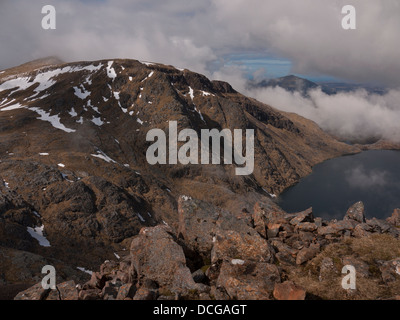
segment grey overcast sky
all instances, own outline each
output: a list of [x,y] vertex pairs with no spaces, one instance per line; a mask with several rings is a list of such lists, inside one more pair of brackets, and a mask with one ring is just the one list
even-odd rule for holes
[[[17,65],[40,57],[56,55],[67,61],[90,60],[108,58],[129,58],[159,62],[191,69],[213,78],[222,77],[232,80],[237,75],[248,77],[272,77],[293,73],[307,75],[311,77],[328,76],[356,82],[372,82],[395,87],[400,86],[400,43],[399,39],[400,23],[400,1],[392,0],[162,0],[0,0],[0,69]],[[357,10],[357,30],[343,30],[341,26],[342,15],[341,10],[345,4],[352,4]],[[45,4],[54,5],[57,13],[57,30],[43,30],[41,26],[42,15],[41,10]]]

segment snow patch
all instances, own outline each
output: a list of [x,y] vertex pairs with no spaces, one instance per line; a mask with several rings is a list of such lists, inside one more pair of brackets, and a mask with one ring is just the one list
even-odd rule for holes
[[209,95],[214,96],[215,96],[215,95],[205,91],[201,91],[203,96],[211,96]]
[[154,75],[154,71],[151,71],[149,75],[144,79],[140,82],[143,82],[147,80],[153,76]]
[[78,115],[73,106],[70,111],[67,113],[69,113],[71,117],[76,117]]
[[94,274],[93,273],[93,272],[82,267],[77,267],[77,269],[81,271],[90,275]]
[[139,218],[141,222],[145,222],[145,220],[142,215],[139,214],[141,213],[137,213],[137,215]]
[[19,103],[16,104],[10,105],[6,107],[0,109],[0,111],[9,111],[22,108],[26,108]]
[[39,242],[39,245],[43,247],[49,247],[51,246],[50,243],[43,234],[44,229],[44,225],[41,225],[43,226],[33,228],[29,227],[27,227],[27,230],[30,235]]
[[190,196],[182,195],[181,198],[183,201],[193,200],[192,199]]
[[112,159],[103,152],[100,149],[99,151],[98,149],[97,154],[90,154],[94,157],[100,158],[101,159],[109,163],[118,163]]
[[4,180],[3,179],[3,184],[6,188],[10,189],[9,184],[9,183]]
[[39,85],[33,90],[36,93],[28,99],[32,99],[38,95],[43,91],[46,90],[55,84],[56,82],[53,78],[62,74],[67,73],[77,72],[84,71],[96,71],[103,67],[101,63],[97,66],[91,65],[83,67],[81,66],[72,67],[70,66],[59,68],[38,73],[33,77],[19,77],[6,81],[0,85],[0,92],[13,89],[11,93],[22,90],[25,90],[35,85]]
[[146,65],[147,66],[151,66],[156,64],[154,63],[153,63],[145,61],[140,61],[141,63]]
[[238,259],[232,259],[231,263],[234,265],[242,265],[246,262],[244,260]]
[[89,95],[90,97],[91,92],[86,90],[82,84],[80,88],[76,87],[73,87],[74,91],[75,91],[74,94],[79,98],[83,100],[85,100]]
[[31,108],[26,108],[37,113],[41,116],[36,119],[38,119],[44,121],[50,122],[51,124],[54,128],[62,130],[68,133],[71,133],[76,131],[76,130],[65,127],[60,121],[60,119],[59,115],[56,115],[50,116],[50,113],[45,112],[45,111],[40,109],[40,108],[33,107]]
[[199,111],[195,105],[195,110],[199,115],[201,119],[205,124],[207,122],[205,121],[203,116],[200,110]]
[[113,67],[112,69],[113,61],[109,61],[106,69],[107,71],[107,73],[108,77],[114,80],[117,76],[116,72],[115,71]]
[[95,125],[99,126],[102,126],[104,123],[101,119],[100,117],[96,117],[92,116],[94,117],[91,119],[91,123],[92,121]]
[[269,193],[266,189],[262,188],[262,190],[268,194],[271,198],[275,198],[278,197],[274,194]]
[[189,85],[189,94],[192,100],[194,99],[194,91]]

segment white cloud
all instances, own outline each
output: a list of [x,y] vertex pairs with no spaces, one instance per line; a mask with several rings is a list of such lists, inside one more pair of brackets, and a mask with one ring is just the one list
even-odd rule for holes
[[167,1],[145,0],[120,0],[98,1],[58,0],[52,1],[57,11],[57,30],[42,30],[41,25],[41,7],[49,1],[11,0],[0,2],[0,40],[2,47],[0,54],[0,68],[8,67],[39,57],[58,54],[67,60],[86,60],[122,57],[157,61],[189,68],[208,75],[217,70],[209,70],[210,63],[235,52],[253,52],[278,55],[293,61],[293,72],[304,73],[326,74],[361,81],[379,81],[391,85],[400,85],[400,47],[398,43],[398,31],[400,27],[400,3],[396,0],[353,0],[352,4],[357,8],[357,30],[346,31],[341,28],[341,8],[349,1],[341,0],[248,0],[171,0]]
[[368,171],[361,165],[346,172],[346,180],[351,187],[356,188],[367,189],[372,187],[374,188],[387,186],[389,182],[388,179],[389,173],[385,171],[377,170],[372,170]]
[[248,91],[245,93],[261,101],[284,111],[296,113],[314,121],[325,130],[342,138],[362,141],[372,138],[382,138],[396,142],[400,142],[400,98],[400,90],[390,90],[386,95],[369,94],[364,90],[346,93],[339,93],[331,96],[324,93],[319,89],[310,91],[309,98],[302,97],[298,92],[292,93],[278,87]]

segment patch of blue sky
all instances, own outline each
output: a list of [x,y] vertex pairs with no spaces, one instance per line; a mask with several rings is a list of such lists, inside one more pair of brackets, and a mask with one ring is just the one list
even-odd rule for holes
[[235,54],[224,57],[226,66],[235,65],[243,67],[246,72],[248,78],[251,79],[253,78],[255,73],[257,72],[259,77],[261,76],[265,78],[274,78],[284,76],[290,73],[290,71],[292,68],[292,63],[290,60],[277,58],[266,56],[255,55],[249,54]]
[[257,79],[269,79],[283,77],[292,74],[296,76],[308,79],[317,82],[340,81],[338,79],[328,75],[303,74],[293,73],[293,62],[287,59],[255,54],[232,54],[224,57],[226,67],[234,65],[239,66],[245,71],[247,78],[254,79],[256,74]]

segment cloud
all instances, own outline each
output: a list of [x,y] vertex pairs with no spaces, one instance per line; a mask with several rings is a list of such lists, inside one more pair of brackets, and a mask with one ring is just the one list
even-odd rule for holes
[[390,140],[394,142],[400,142],[400,90],[391,90],[384,95],[370,94],[364,90],[360,90],[353,92],[343,93],[339,93],[335,95],[328,95],[324,93],[319,89],[309,91],[309,98],[302,97],[298,92],[292,93],[278,87],[276,88],[270,88],[246,91],[246,94],[277,108],[284,111],[296,113],[314,121],[322,128],[331,133],[344,139],[360,141],[364,141],[373,138]]
[[400,27],[400,3],[396,0],[353,0],[352,4],[357,8],[357,30],[346,31],[341,28],[341,8],[349,1],[341,0],[248,0],[171,0],[167,1],[145,0],[119,0],[97,1],[60,0],[49,1],[57,10],[57,30],[41,30],[42,5],[49,4],[48,0],[7,0],[0,3],[0,39],[2,46],[0,53],[0,67],[4,68],[36,58],[49,55],[59,55],[70,61],[118,57],[145,59],[183,66],[208,75],[219,70],[210,70],[212,63],[230,54],[248,52],[279,56],[293,61],[293,72],[300,73],[326,74],[358,81],[374,81],[396,86],[400,85],[400,70],[398,38]]
[[365,189],[383,187],[387,186],[389,183],[388,179],[389,173],[385,171],[377,170],[372,170],[368,171],[361,165],[346,172],[346,180],[350,186],[350,187],[357,188]]

